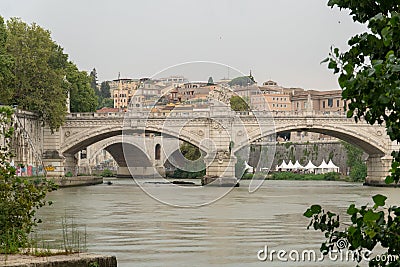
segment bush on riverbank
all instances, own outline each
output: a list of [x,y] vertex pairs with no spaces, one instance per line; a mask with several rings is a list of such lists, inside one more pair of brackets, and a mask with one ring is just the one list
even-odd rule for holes
[[324,174],[304,174],[288,172],[276,172],[271,175],[269,179],[274,180],[316,180],[335,181],[340,180],[340,174],[338,173],[332,172]]
[[255,179],[264,179],[266,178],[266,174],[264,173],[254,173],[256,174],[250,173],[246,173],[242,176],[241,180],[250,180],[254,178]]
[[185,179],[193,179],[205,176],[206,172],[206,170],[205,169],[201,171],[196,172],[192,172],[186,171],[180,169],[176,169],[173,173],[172,175],[168,175],[168,177],[172,178]]
[[10,145],[13,134],[13,109],[9,107],[3,106],[0,109],[0,127],[3,129],[0,132],[0,139],[3,138],[4,142],[0,147],[0,253],[10,254],[18,252],[20,248],[27,246],[29,241],[29,235],[40,220],[34,217],[37,210],[45,205],[51,205],[51,201],[46,201],[45,198],[47,193],[56,189],[55,183],[40,178],[32,179],[16,176],[16,168],[10,164],[13,155],[11,152]]
[[110,170],[108,169],[104,169],[106,170],[103,170],[101,174],[100,175],[100,176],[105,177],[114,177],[114,173]]

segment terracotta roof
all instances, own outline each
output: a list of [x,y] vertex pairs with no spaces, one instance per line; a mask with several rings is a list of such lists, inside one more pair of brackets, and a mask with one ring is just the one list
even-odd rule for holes
[[110,113],[110,112],[112,113],[119,112],[119,109],[118,108],[114,108],[104,107],[98,110],[95,111],[98,113]]

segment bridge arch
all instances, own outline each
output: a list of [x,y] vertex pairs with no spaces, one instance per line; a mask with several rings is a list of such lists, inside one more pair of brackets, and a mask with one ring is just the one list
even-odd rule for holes
[[89,128],[81,132],[77,132],[72,135],[68,132],[65,133],[65,137],[61,144],[60,154],[65,155],[73,155],[84,149],[89,146],[108,138],[125,135],[129,135],[133,134],[142,135],[145,133],[161,134],[166,137],[176,138],[194,145],[200,148],[205,151],[208,149],[206,147],[202,146],[201,141],[198,136],[188,131],[182,131],[178,133],[165,129],[161,129],[157,127],[147,127],[142,129],[138,128],[133,130],[124,130],[122,126],[114,128],[106,127],[93,128]]
[[304,124],[299,124],[295,125],[276,125],[275,129],[253,135],[254,136],[249,137],[248,142],[239,144],[232,152],[236,152],[250,143],[253,143],[262,138],[282,132],[290,132],[303,131],[319,133],[328,135],[339,139],[345,141],[358,147],[364,151],[369,155],[380,156],[382,157],[386,155],[388,150],[390,150],[391,144],[390,140],[379,131],[376,132],[375,138],[372,136],[370,131],[366,131],[362,128],[349,129],[348,127],[337,125],[311,126]]

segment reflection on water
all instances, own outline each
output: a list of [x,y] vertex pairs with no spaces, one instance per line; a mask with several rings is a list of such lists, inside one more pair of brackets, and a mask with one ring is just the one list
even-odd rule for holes
[[[354,263],[340,263],[328,261],[312,263],[308,262],[259,262],[256,253],[266,245],[271,249],[298,250],[314,249],[318,251],[323,238],[321,233],[305,229],[309,221],[301,215],[311,204],[320,203],[329,210],[344,213],[350,203],[362,204],[371,203],[371,196],[378,193],[386,194],[390,203],[399,203],[400,197],[397,189],[364,187],[358,184],[334,182],[298,181],[265,181],[262,187],[256,192],[249,195],[246,181],[241,183],[241,187],[235,188],[222,199],[210,205],[198,208],[176,208],[162,204],[147,195],[131,179],[114,180],[112,185],[102,185],[61,189],[48,195],[49,200],[54,200],[54,205],[40,210],[39,214],[45,223],[40,225],[40,231],[46,239],[62,238],[61,221],[63,217],[72,218],[79,225],[86,225],[88,252],[117,255],[119,266],[355,266]],[[153,185],[160,187],[160,194],[169,194],[168,185]],[[207,190],[220,190],[212,187]]]

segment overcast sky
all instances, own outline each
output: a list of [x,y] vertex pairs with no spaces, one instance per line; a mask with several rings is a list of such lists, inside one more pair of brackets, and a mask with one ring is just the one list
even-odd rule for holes
[[169,66],[190,61],[209,61],[223,63],[246,73],[251,69],[258,83],[271,79],[283,86],[325,90],[339,88],[335,77],[325,64],[319,64],[328,55],[330,46],[334,45],[340,48],[346,48],[347,40],[354,34],[366,30],[363,25],[355,24],[346,11],[341,11],[327,7],[327,0],[128,0],[0,0],[0,14],[5,18],[18,17],[27,22],[35,22],[52,32],[53,39],[61,45],[80,69],[89,71],[96,67],[100,81],[116,79],[119,71],[122,77],[136,78],[149,77]]

